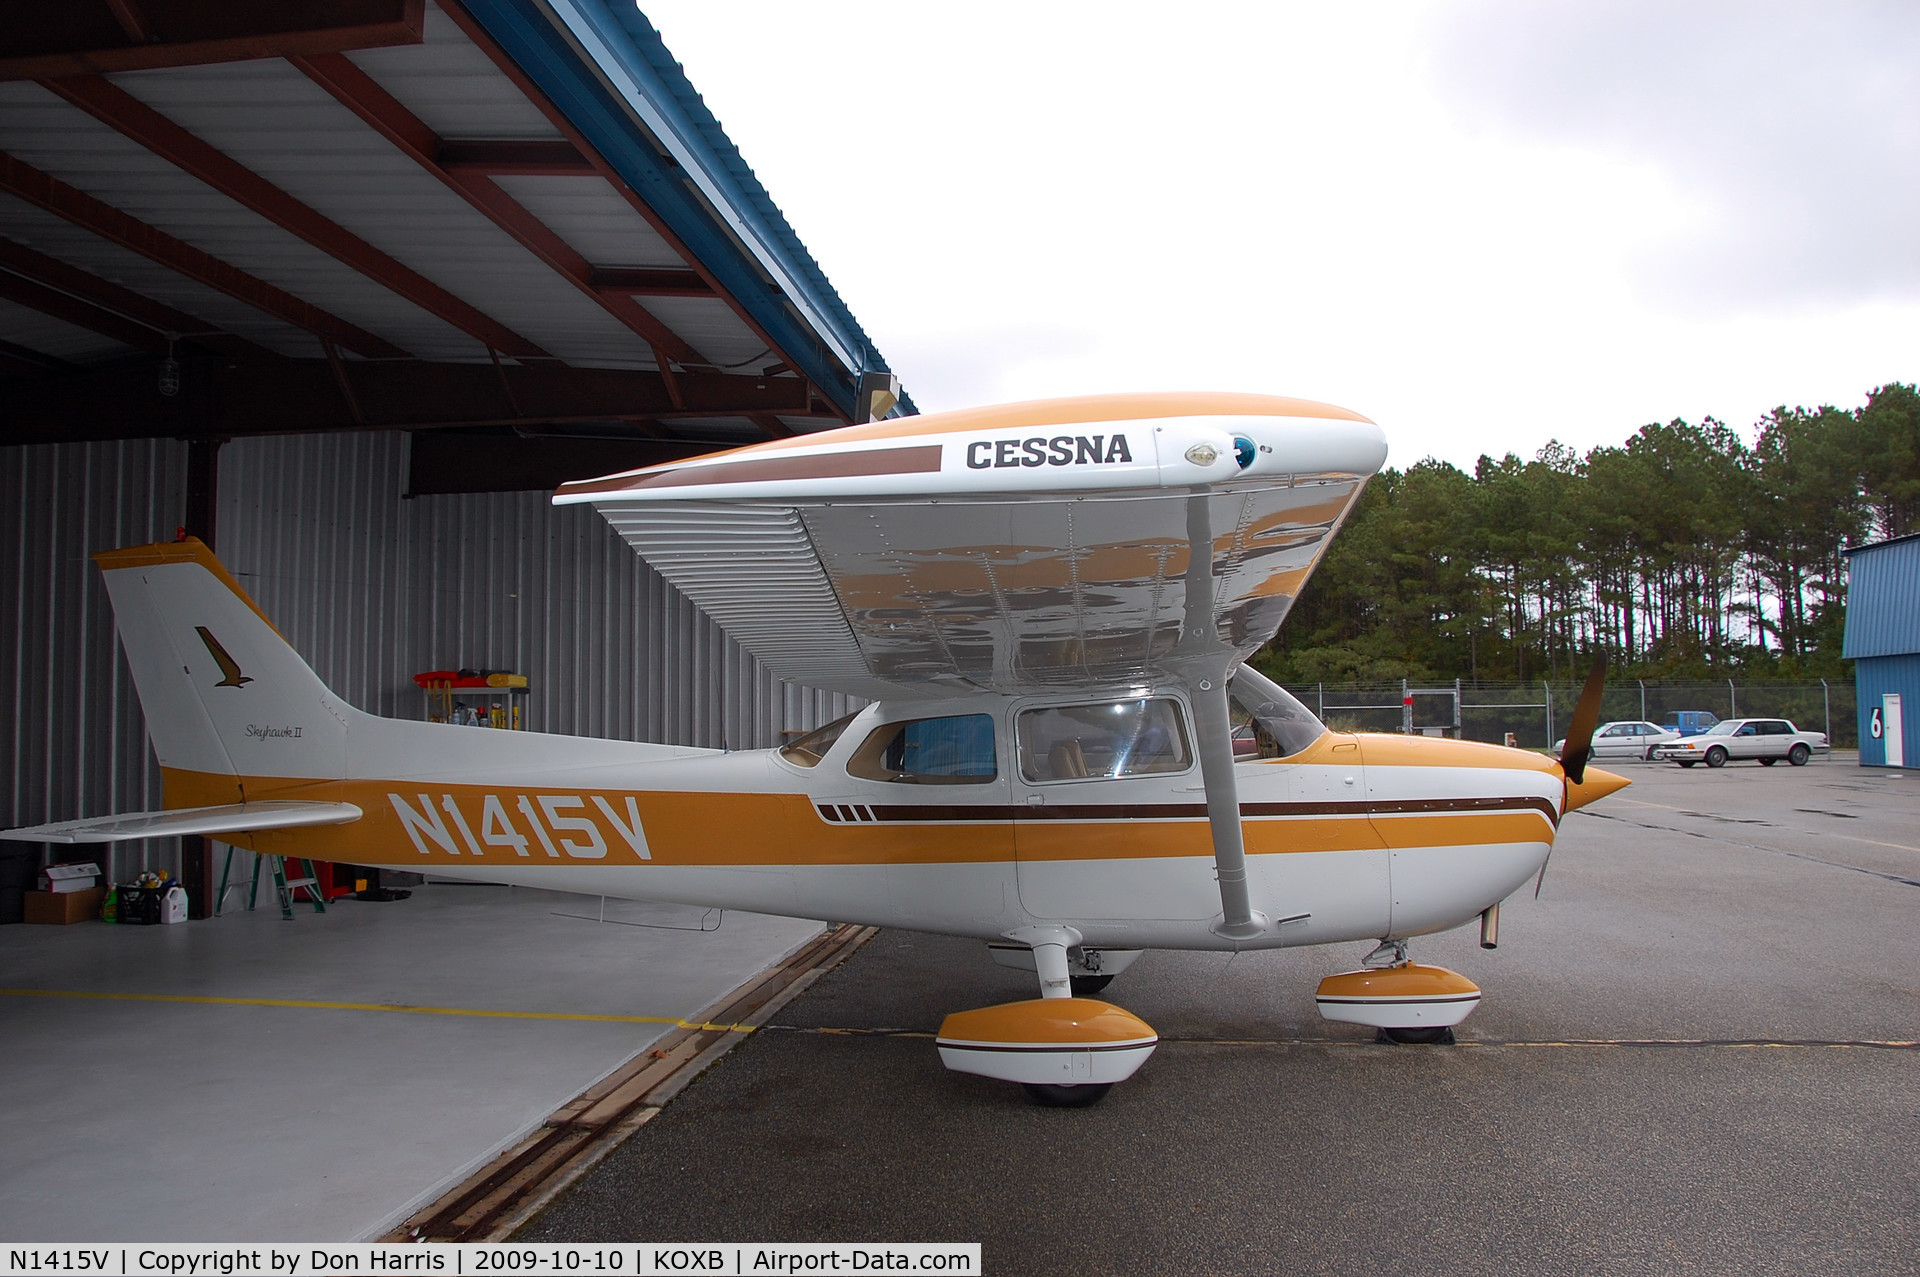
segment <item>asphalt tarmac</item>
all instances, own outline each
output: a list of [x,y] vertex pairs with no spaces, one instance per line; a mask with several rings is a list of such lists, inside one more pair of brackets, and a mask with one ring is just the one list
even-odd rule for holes
[[1565,821],[1540,900],[1523,890],[1505,905],[1500,949],[1481,951],[1473,928],[1413,941],[1412,956],[1456,968],[1481,983],[1486,996],[1451,1048],[1374,1045],[1370,1030],[1320,1021],[1311,997],[1320,976],[1355,966],[1368,945],[1238,956],[1149,953],[1101,995],[1144,1016],[1164,1042],[1142,1071],[1090,1110],[1039,1109],[1015,1086],[943,1071],[929,1037],[945,1012],[1035,996],[1031,976],[994,967],[978,943],[885,931],[709,1072],[535,1221],[528,1239],[687,1241],[981,1241],[986,1273],[1920,1273],[1920,1051],[1892,1044],[1920,1039],[1920,774],[1859,769],[1847,761],[1789,768],[1620,765],[1636,785]]

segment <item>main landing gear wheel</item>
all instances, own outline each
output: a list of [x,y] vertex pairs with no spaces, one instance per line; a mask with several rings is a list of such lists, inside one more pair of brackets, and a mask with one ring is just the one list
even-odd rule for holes
[[1114,975],[1091,975],[1085,976],[1075,975],[1070,977],[1072,994],[1076,997],[1088,997],[1103,991],[1114,979]]
[[1095,1104],[1111,1090],[1113,1084],[1047,1084],[1027,1083],[1024,1088],[1031,1099],[1041,1106],[1059,1108],[1084,1108]]
[[1482,996],[1479,987],[1462,975],[1443,968],[1413,963],[1407,959],[1407,945],[1404,938],[1385,939],[1364,959],[1362,968],[1324,978],[1314,994],[1322,1018],[1376,1028],[1375,1041],[1414,1045],[1454,1044],[1453,1027],[1469,1015]]
[[1810,749],[1805,743],[1797,743],[1790,750],[1787,758],[1790,765],[1797,767],[1806,765],[1810,756]]
[[1034,1102],[1051,1108],[1084,1108],[1100,1101],[1114,1084],[1128,1079],[1154,1051],[1159,1036],[1142,1020],[1123,1009],[1095,999],[1076,996],[1082,979],[1098,990],[1117,972],[1100,972],[1098,961],[1085,964],[1094,968],[1074,977],[1068,950],[1081,947],[1083,936],[1074,928],[1037,926],[1008,932],[1007,938],[1028,947],[1042,994],[1041,998],[950,1014],[943,1021],[935,1041],[943,1064],[949,1069],[1021,1084]]
[[1720,746],[1715,746],[1706,751],[1705,762],[1709,768],[1717,769],[1723,767],[1728,760],[1728,752]]
[[1456,1038],[1451,1026],[1424,1026],[1411,1028],[1380,1028],[1378,1040],[1403,1045],[1452,1045],[1456,1043]]

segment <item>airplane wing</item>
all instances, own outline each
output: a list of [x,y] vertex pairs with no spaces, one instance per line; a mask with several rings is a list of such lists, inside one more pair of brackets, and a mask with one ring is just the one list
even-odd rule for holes
[[555,503],[592,502],[636,551],[777,675],[805,684],[872,697],[1131,683],[1155,677],[1188,639],[1231,648],[1241,660],[1272,638],[1340,523],[1387,452],[1379,427],[1357,414],[1323,404],[1261,396],[1186,394],[1058,400],[881,421],[562,486]]
[[188,835],[222,836],[273,829],[351,823],[363,815],[362,808],[346,802],[265,801],[219,806],[132,813],[52,823],[0,831],[0,840],[69,844],[127,841],[146,838]]

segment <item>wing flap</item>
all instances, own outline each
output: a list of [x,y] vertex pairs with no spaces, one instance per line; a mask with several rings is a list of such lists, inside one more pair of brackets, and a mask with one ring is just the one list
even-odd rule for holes
[[58,843],[62,844],[116,842],[158,837],[196,835],[215,837],[274,829],[350,823],[362,817],[364,811],[352,803],[336,802],[266,801],[254,803],[125,814],[51,823],[0,832],[0,840]]
[[766,666],[780,676],[872,694],[866,664],[798,510],[784,507],[679,501],[670,503],[618,502],[600,507],[611,525],[641,557]]

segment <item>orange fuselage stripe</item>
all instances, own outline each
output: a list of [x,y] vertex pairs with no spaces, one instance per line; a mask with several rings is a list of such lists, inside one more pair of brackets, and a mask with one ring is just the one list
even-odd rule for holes
[[[454,784],[436,781],[314,781],[229,777],[167,770],[167,798],[170,809],[233,803],[237,784],[247,799],[354,803],[366,814],[350,824],[237,834],[230,841],[252,850],[363,864],[634,865],[644,859],[627,831],[629,798],[638,814],[648,863],[683,867],[842,866],[1208,857],[1213,854],[1209,824],[1188,805],[1161,819],[1135,808],[1116,819],[1012,820],[1003,805],[982,809],[979,819],[827,819],[806,794],[599,790],[556,786]],[[1535,807],[1514,809],[1369,816],[1365,811],[1299,816],[1250,816],[1242,820],[1248,853],[1260,855],[1552,841],[1553,822]],[[413,817],[403,823],[395,795]]]

